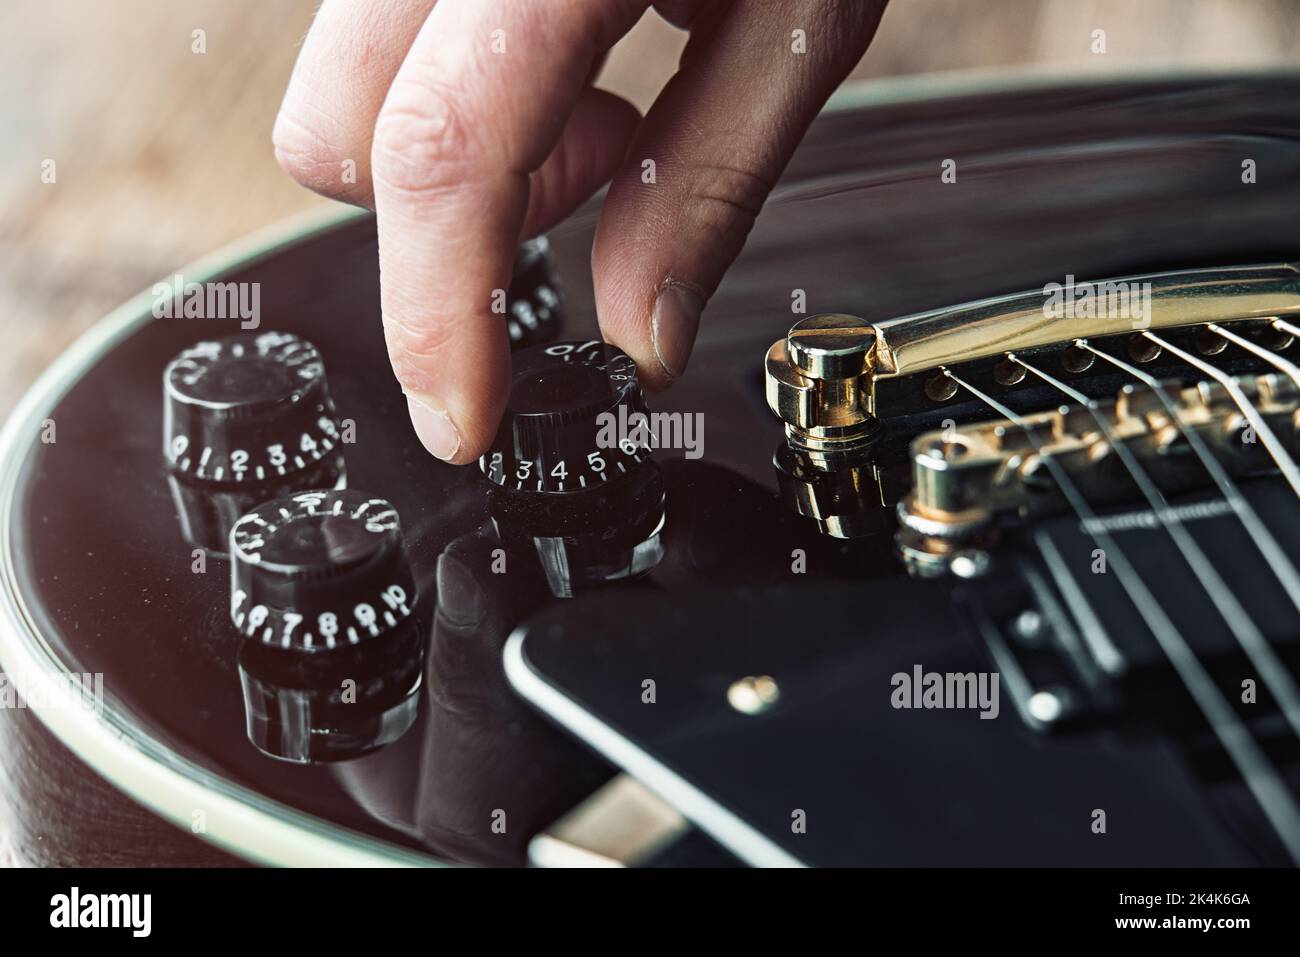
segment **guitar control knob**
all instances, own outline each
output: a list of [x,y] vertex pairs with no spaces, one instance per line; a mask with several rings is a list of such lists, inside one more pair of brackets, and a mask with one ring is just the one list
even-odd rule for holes
[[417,597],[413,576],[405,554],[396,509],[387,501],[353,490],[304,492],[263,504],[239,520],[231,531],[232,586],[231,617],[240,634],[265,645],[316,654],[372,641],[400,629],[410,616]]
[[769,407],[785,423],[788,444],[806,453],[817,467],[832,467],[840,458],[858,452],[872,441],[879,426],[871,411],[870,372],[874,356],[875,334],[869,323],[856,317],[838,314],[825,314],[805,318],[793,326],[786,337],[773,345],[766,356],[766,390]]
[[239,646],[237,660],[244,700],[247,736],[253,745],[272,758],[303,764],[350,760],[383,747],[398,739],[412,726],[419,712],[425,639],[412,623],[383,641],[344,647],[321,655],[305,655],[245,639]]
[[600,341],[558,343],[525,349],[514,356],[511,392],[495,442],[479,462],[484,475],[503,489],[523,493],[571,494],[601,486],[624,475],[649,456],[648,429],[637,429],[645,414],[645,402],[633,360],[617,348]]
[[663,557],[661,534],[665,521],[665,484],[659,465],[651,459],[629,469],[624,477],[569,495],[541,495],[493,488],[489,497],[490,515],[506,552],[536,561],[555,597],[570,597],[590,587],[614,581],[634,579],[653,569]]
[[247,333],[199,343],[178,355],[165,369],[164,455],[173,472],[182,479],[210,483],[236,484],[272,481],[312,467],[328,455],[338,442],[339,429],[321,358],[313,344],[288,333],[268,332],[257,334]]
[[506,322],[512,350],[517,350],[548,341],[556,335],[563,317],[562,292],[547,238],[541,237],[522,243],[516,254],[508,297],[508,313]]

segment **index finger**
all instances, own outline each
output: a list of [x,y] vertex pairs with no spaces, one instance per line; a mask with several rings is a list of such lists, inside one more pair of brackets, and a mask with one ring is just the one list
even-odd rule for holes
[[529,174],[541,166],[560,139],[596,57],[633,25],[649,4],[640,0],[566,0],[562,2],[489,4],[473,0],[441,0],[426,21],[395,78],[376,123],[371,162],[379,236],[382,311],[392,366],[408,397],[413,424],[426,447],[440,458],[459,464],[475,460],[490,444],[505,400],[509,363],[508,343],[502,318],[491,310],[495,293],[506,288],[529,197]]

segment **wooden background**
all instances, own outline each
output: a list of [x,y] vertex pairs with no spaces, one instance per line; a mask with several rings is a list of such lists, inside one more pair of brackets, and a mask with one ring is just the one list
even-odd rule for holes
[[[273,160],[268,138],[280,96],[316,4],[309,0],[5,0],[0,7],[0,370],[0,418],[52,358],[109,309],[215,247],[309,206],[323,203],[286,179]],[[874,46],[854,73],[857,78],[1020,64],[1078,72],[1120,72],[1188,67],[1295,66],[1300,60],[1300,0],[893,0]],[[673,70],[685,37],[651,13],[612,54],[600,83],[646,107]],[[1107,30],[1107,53],[1089,52],[1092,30]],[[206,54],[191,52],[193,30],[206,31]],[[42,183],[44,161],[55,161],[56,182]],[[0,861],[5,858],[3,810],[0,806]]]
[[[31,380],[86,327],[118,303],[206,251],[312,204],[323,203],[289,182],[272,159],[268,137],[281,93],[316,5],[314,0],[5,0],[0,9],[0,211],[0,416],[5,416]],[[1236,66],[1296,63],[1300,58],[1300,3],[1295,0],[893,0],[875,44],[854,75],[865,77],[1024,63],[1087,71],[1161,69],[1173,65]],[[612,54],[601,83],[645,107],[673,70],[684,36],[650,13]],[[1107,54],[1089,53],[1091,32],[1107,30]],[[206,30],[207,53],[191,53],[192,32]],[[42,162],[55,160],[56,183],[41,183]]]

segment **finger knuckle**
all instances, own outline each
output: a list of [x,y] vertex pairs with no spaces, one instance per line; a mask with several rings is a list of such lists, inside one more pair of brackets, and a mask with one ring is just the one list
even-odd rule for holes
[[446,188],[462,181],[469,170],[475,144],[470,127],[455,91],[439,83],[404,80],[394,85],[376,123],[373,142],[371,165],[376,184],[391,191],[407,193],[426,193]]
[[711,163],[698,169],[692,181],[688,208],[703,227],[715,233],[729,244],[739,244],[744,240],[757,218],[774,184],[764,176],[742,167]]

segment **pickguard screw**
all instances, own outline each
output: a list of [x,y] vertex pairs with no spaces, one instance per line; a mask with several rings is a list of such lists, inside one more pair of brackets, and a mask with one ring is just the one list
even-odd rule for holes
[[1026,703],[1028,713],[1036,720],[1046,725],[1051,725],[1066,717],[1073,707],[1073,699],[1071,693],[1066,688],[1052,688],[1035,692]]
[[754,715],[770,710],[778,700],[780,695],[779,687],[771,676],[746,676],[734,682],[728,689],[727,698],[732,707],[743,714]]
[[970,579],[979,577],[987,572],[991,563],[988,553],[980,550],[966,550],[954,554],[949,562],[949,570],[955,575],[961,578]]
[[1036,609],[1026,609],[1017,616],[1012,625],[1012,629],[1016,637],[1028,643],[1037,643],[1044,635],[1046,629],[1044,619]]

